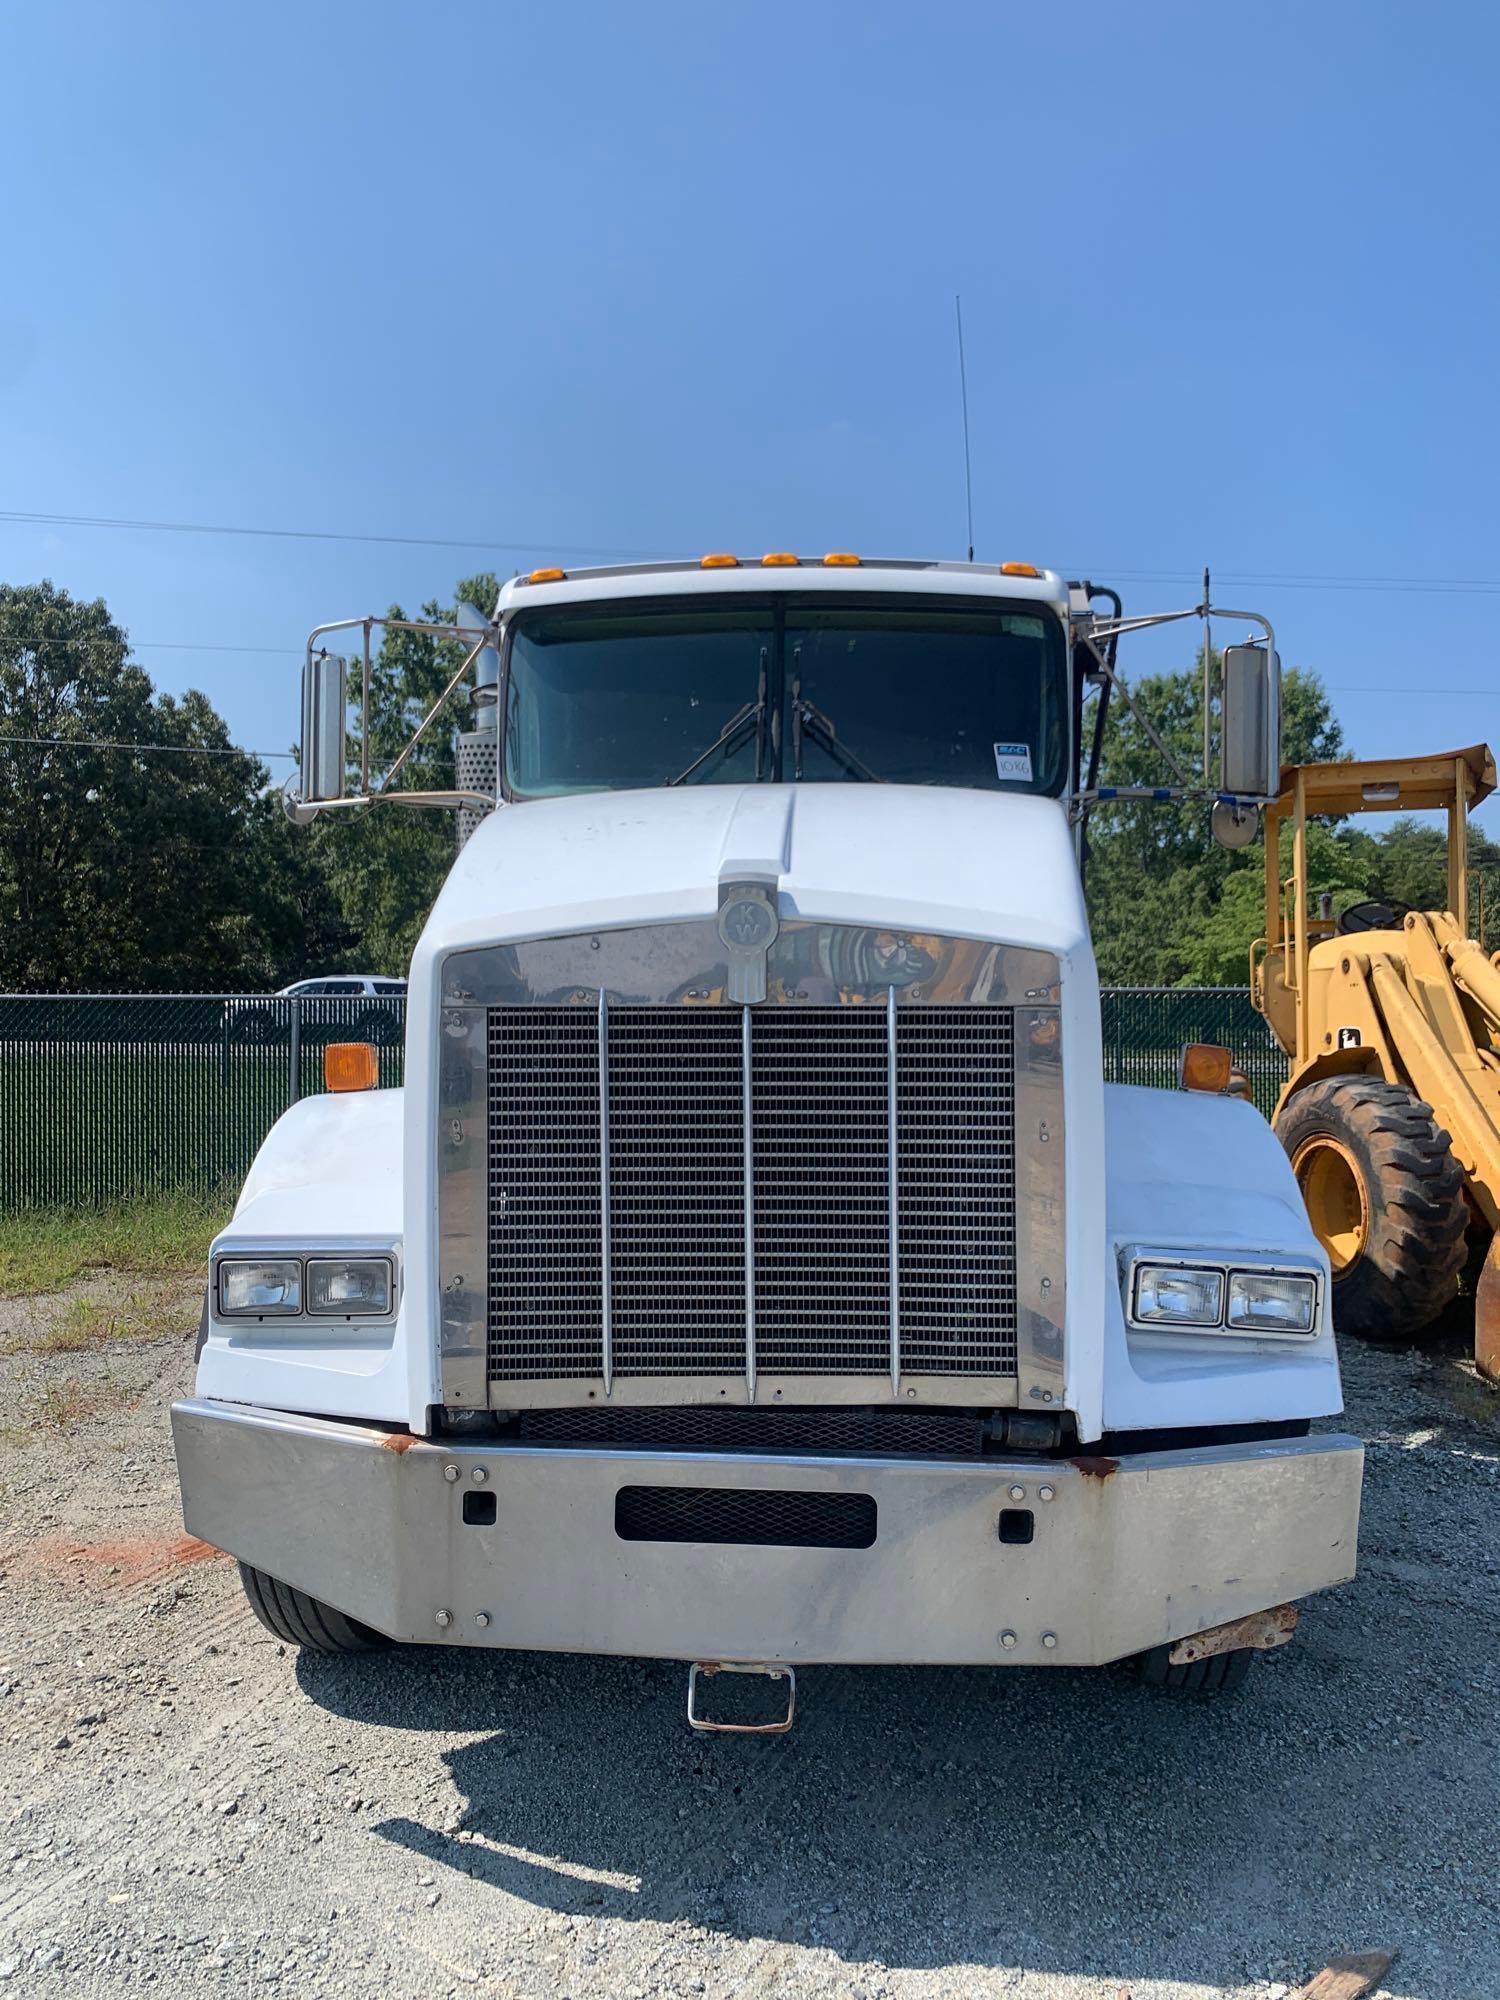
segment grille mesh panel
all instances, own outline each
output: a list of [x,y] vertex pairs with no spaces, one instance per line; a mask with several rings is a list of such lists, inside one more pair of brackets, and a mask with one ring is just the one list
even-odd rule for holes
[[582,1408],[545,1408],[520,1412],[516,1434],[523,1444],[673,1451],[750,1452],[762,1455],[790,1455],[946,1458],[978,1458],[983,1454],[983,1419],[962,1409],[743,1407],[719,1405],[678,1405],[643,1407],[594,1405]]
[[514,1379],[595,1376],[599,1373],[603,1331],[600,1173],[598,1033],[594,1015],[582,1009],[529,1008],[491,1011],[488,1028],[491,1117],[489,1123],[489,1337],[491,1373]]
[[[760,1376],[887,1376],[891,1345],[889,1029],[884,1008],[775,1006],[751,1009],[749,1066],[756,1366]],[[607,1010],[610,1344],[616,1377],[740,1377],[746,1369],[745,1019],[739,1007],[620,1006]],[[1016,1372],[1015,1209],[1012,1012],[1001,1006],[906,1006],[895,1009],[897,1240],[902,1375],[1012,1375]],[[604,1371],[605,1332],[599,1023],[592,1007],[522,1005],[489,1010],[489,1370],[492,1381],[598,1380]]]
[[996,1007],[897,1010],[897,1071],[900,1313],[903,1368],[913,1373],[990,1373],[997,1350],[1013,1354],[1016,1309],[1013,1093],[994,1089],[993,1078],[1012,1075],[1012,1014]]
[[752,1035],[756,1265],[756,1339],[759,1367],[767,1373],[888,1374],[890,1350],[887,1027],[883,1008],[778,1008],[755,1016]]
[[745,1316],[741,1016],[733,1009],[620,1007],[609,1013],[611,1221],[614,1368],[621,1375],[737,1374],[743,1370]]
[[621,1488],[616,1497],[616,1532],[621,1540],[857,1549],[870,1548],[876,1539],[877,1505],[871,1496],[860,1494],[637,1486]]

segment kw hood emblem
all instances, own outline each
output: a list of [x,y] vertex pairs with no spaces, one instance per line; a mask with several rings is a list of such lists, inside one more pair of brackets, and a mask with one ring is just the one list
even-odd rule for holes
[[746,1005],[765,1001],[767,990],[767,956],[780,931],[774,891],[758,884],[725,885],[721,892],[717,929],[727,955],[727,999]]

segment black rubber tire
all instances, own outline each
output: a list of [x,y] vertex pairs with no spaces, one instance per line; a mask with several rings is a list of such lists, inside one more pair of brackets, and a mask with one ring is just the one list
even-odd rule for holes
[[1257,1656],[1256,1649],[1237,1649],[1188,1664],[1170,1664],[1170,1645],[1162,1645],[1137,1656],[1134,1663],[1140,1679],[1146,1684],[1173,1692],[1215,1694],[1232,1692],[1242,1687]]
[[1290,1158],[1311,1138],[1326,1136],[1338,1142],[1358,1165],[1369,1220],[1363,1249],[1343,1272],[1334,1274],[1332,1309],[1336,1331],[1378,1344],[1407,1342],[1431,1327],[1455,1296],[1466,1257],[1465,1235],[1470,1223],[1460,1167],[1431,1108],[1408,1088],[1363,1075],[1311,1084],[1288,1100],[1277,1121],[1276,1130]]
[[241,1562],[238,1569],[248,1602],[262,1625],[283,1642],[313,1651],[335,1654],[354,1654],[383,1649],[394,1642],[305,1593]]

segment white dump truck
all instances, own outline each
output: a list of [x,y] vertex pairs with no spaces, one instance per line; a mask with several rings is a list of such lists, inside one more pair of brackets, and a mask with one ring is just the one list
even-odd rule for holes
[[[1279,664],[1265,620],[1209,606],[1127,620],[1112,593],[1029,566],[778,554],[518,576],[486,617],[463,608],[452,694],[475,704],[459,746],[460,790],[402,792],[403,753],[375,785],[364,730],[373,617],[318,628],[308,643],[298,817],[396,802],[461,809],[467,834],[410,964],[405,1089],[381,1090],[362,1046],[328,1050],[329,1092],[300,1101],[271,1129],[212,1254],[195,1395],[172,1412],[187,1529],[237,1558],[253,1610],[285,1642],[350,1653],[392,1642],[654,1656],[689,1663],[689,1715],[698,1726],[786,1727],[800,1663],[1101,1664],[1132,1659],[1158,1684],[1228,1688],[1296,1623],[1295,1601],[1354,1573],[1362,1463],[1358,1440],[1314,1425],[1342,1408],[1326,1263],[1283,1150],[1213,1047],[1185,1050],[1180,1090],[1108,1086],[1080,861],[1103,735],[1121,634],[1176,617],[1256,627],[1224,653],[1203,769],[1164,768],[1161,798],[1202,797],[1223,839],[1243,841],[1278,790]],[[707,1682],[708,1671],[751,1670],[765,1683]]]

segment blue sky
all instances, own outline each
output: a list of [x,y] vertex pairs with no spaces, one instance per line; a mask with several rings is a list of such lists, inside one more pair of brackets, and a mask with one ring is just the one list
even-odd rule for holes
[[[459,574],[571,556],[783,547],[961,555],[965,531],[952,298],[964,296],[979,556],[1035,560],[1118,584],[1132,609],[1189,602],[1206,561],[1219,591],[1275,619],[1284,660],[1322,671],[1354,749],[1372,755],[1500,737],[1494,104],[1500,87],[1500,31],[1493,10],[1453,6],[685,6],[96,5],[10,9],[1,28],[6,255],[0,283],[0,510],[475,541],[464,549],[0,523],[0,577],[104,595],[163,688],[203,687],[252,748],[282,749],[295,731],[297,654],[312,622],[450,594]],[[1178,662],[1185,640],[1138,641],[1137,669]]]

